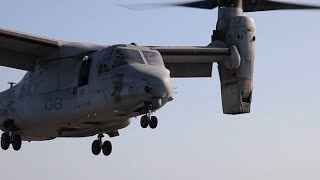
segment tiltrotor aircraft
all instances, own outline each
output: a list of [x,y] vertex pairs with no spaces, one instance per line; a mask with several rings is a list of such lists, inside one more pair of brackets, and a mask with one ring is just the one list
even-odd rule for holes
[[234,114],[250,113],[253,84],[253,75],[255,55],[256,27],[254,21],[251,17],[243,16],[243,12],[249,12],[288,9],[320,9],[320,6],[298,4],[267,0],[204,0],[200,1],[174,4],[169,5],[197,8],[210,9],[218,8],[218,22],[212,36],[212,41],[208,46],[198,47],[142,47],[134,43],[109,46],[105,46],[72,42],[60,41],[5,29],[0,29],[0,65],[28,71],[21,81],[0,94],[0,128],[4,132],[1,137],[1,148],[6,151],[12,144],[13,149],[17,151],[21,148],[22,141],[38,141],[51,140],[58,137],[84,137],[98,135],[91,148],[94,155],[102,153],[107,156],[111,154],[112,146],[110,141],[102,141],[104,134],[114,137],[119,135],[118,130],[126,127],[131,123],[130,118],[142,115],[140,123],[143,128],[156,128],[158,123],[157,117],[153,116],[154,112],[173,100],[173,92],[170,78],[211,77],[212,63],[218,63],[221,86],[223,113],[228,114]]

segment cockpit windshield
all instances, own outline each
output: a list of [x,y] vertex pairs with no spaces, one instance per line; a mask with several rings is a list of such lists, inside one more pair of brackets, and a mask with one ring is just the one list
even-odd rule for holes
[[158,65],[162,66],[164,65],[163,62],[162,58],[160,54],[161,53],[159,53],[155,51],[142,51],[144,56],[147,61],[148,64],[151,65]]
[[145,64],[145,62],[143,60],[142,56],[141,56],[139,51],[138,50],[130,49],[126,49],[121,48],[117,49],[115,54],[114,55],[112,66],[114,68],[127,64]]

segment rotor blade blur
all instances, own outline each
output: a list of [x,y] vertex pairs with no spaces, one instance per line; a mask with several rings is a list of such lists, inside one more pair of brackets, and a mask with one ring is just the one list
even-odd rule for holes
[[266,0],[262,0],[248,1],[244,0],[243,3],[243,8],[244,12],[251,12],[262,11],[277,10],[281,10],[300,9],[320,9],[320,7],[319,5],[307,4],[293,3],[277,1]]
[[146,10],[153,9],[164,8],[172,6],[171,4],[129,4],[131,5],[118,4],[118,6],[119,6],[126,9],[137,11]]

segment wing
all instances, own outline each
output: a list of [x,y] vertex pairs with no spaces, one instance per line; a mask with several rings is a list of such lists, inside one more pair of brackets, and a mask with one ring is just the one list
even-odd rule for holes
[[15,68],[28,71],[33,71],[38,60],[40,58],[48,56],[57,50],[59,46],[59,41],[47,38],[32,35],[16,31],[5,29],[0,29],[0,65],[3,66]]
[[[235,66],[239,67],[240,63],[240,55],[235,47],[227,48],[221,48],[199,47],[149,47],[152,49],[159,51],[163,59],[167,69],[169,69],[171,73],[171,77],[212,77],[212,66],[213,62],[223,62],[227,64],[231,62],[233,66]],[[229,68],[235,68],[231,67]]]

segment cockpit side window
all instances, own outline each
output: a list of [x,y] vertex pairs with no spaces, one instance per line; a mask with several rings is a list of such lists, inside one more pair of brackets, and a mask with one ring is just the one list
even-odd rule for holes
[[99,76],[104,74],[110,70],[110,63],[112,52],[111,48],[110,50],[103,51],[100,55],[100,61],[98,67],[98,74]]
[[127,49],[119,48],[121,49],[117,49],[116,53],[114,54],[112,66],[113,69],[126,64],[145,64],[145,63],[139,51],[137,50],[131,49]]
[[99,64],[98,75],[100,75],[109,71],[109,63],[107,62],[102,62]]
[[155,51],[142,51],[144,56],[147,61],[147,62],[149,65],[153,65],[164,66],[163,60],[162,57],[159,52]]

